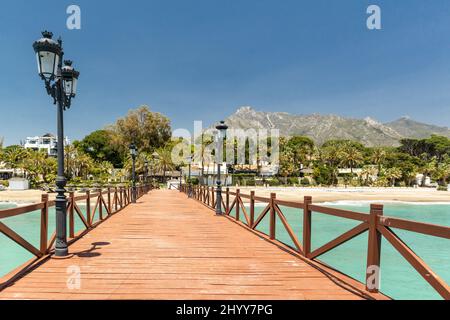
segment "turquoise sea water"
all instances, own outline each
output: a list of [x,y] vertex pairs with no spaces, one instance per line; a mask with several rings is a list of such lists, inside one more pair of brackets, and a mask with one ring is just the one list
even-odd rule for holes
[[[383,239],[381,263],[381,288],[382,292],[396,299],[440,299],[440,297],[387,241]],[[449,240],[413,233],[406,231],[396,230],[397,234],[446,282],[450,284],[450,251]],[[366,233],[320,257],[320,260],[360,281],[364,282],[367,256],[367,233]],[[385,215],[441,225],[450,226],[450,204],[421,204],[399,203],[385,203]],[[312,240],[313,250],[319,247],[354,227],[358,222],[321,214],[314,212],[312,223]],[[34,256],[0,233],[0,277],[29,260]],[[0,220],[35,246],[39,247],[40,223],[40,211]],[[288,208],[281,208],[289,223],[301,241],[302,220],[303,218],[301,210]],[[369,203],[361,202],[344,202],[335,204],[331,203],[325,205],[365,213],[369,213]],[[281,221],[277,220],[277,239],[292,246],[293,244],[284,228]],[[49,237],[53,234],[55,227],[53,207],[49,213]],[[267,233],[269,229],[269,220],[267,216],[258,227],[259,230]],[[76,214],[76,230],[82,230],[84,226]],[[16,207],[12,204],[0,204],[0,209]],[[255,215],[262,211],[263,207],[257,207]],[[80,202],[79,207],[84,213],[84,205]]]
[[[10,218],[0,219],[0,221],[6,225],[15,232],[34,246],[39,249],[40,245],[40,218],[41,214],[40,211],[35,211],[29,213]],[[30,253],[4,235],[0,233],[0,278],[11,271],[35,257]],[[55,212],[54,207],[49,209],[48,236],[49,241],[55,230]],[[75,212],[75,230],[76,232],[84,230],[84,225]],[[17,205],[9,203],[0,203],[0,210],[17,207]],[[77,203],[83,213],[85,213],[85,202]],[[91,202],[91,209],[95,206],[94,199]],[[98,209],[95,217],[95,221],[98,221]]]
[[[382,244],[381,269],[381,292],[395,299],[442,299],[434,290],[384,238]],[[446,283],[450,283],[450,240],[399,230],[395,230],[398,236],[416,252]],[[364,283],[367,258],[368,237],[367,232],[318,258],[336,269]],[[450,226],[450,204],[385,203],[384,215],[434,224]],[[345,232],[358,225],[359,222],[313,212],[312,225],[312,249],[315,250]],[[302,235],[303,215],[302,210],[282,207],[281,208],[288,221],[301,243]],[[333,207],[366,213],[370,211],[370,204],[363,202],[326,203],[325,206]],[[295,247],[281,221],[277,218],[276,229],[276,238],[286,244]],[[269,217],[267,214],[257,229],[267,234],[269,230]],[[260,206],[254,210],[256,218],[264,208]],[[241,212],[241,221],[245,220]]]

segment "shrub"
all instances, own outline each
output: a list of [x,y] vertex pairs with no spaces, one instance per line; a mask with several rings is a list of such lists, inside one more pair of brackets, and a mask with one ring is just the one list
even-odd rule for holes
[[305,178],[301,179],[301,185],[305,186],[309,186],[311,183],[309,179],[308,178]]
[[438,186],[437,191],[448,191],[448,187],[446,186]]
[[322,185],[332,185],[333,183],[333,169],[325,166],[316,166],[318,167],[314,168],[313,177],[317,184]]
[[188,184],[191,183],[189,184],[195,185],[199,185],[199,178],[196,177],[196,178],[187,179]]
[[269,179],[265,179],[265,183],[269,186],[275,186],[279,185],[278,180],[276,179],[271,178]]

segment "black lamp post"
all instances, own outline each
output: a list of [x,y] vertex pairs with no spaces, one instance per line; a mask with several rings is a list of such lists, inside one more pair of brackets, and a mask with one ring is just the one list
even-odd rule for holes
[[189,167],[188,174],[188,197],[191,198],[193,193],[192,190],[192,180],[191,182],[192,167],[193,155],[189,156],[185,159],[188,161],[188,169]]
[[144,184],[147,184],[148,183],[147,179],[148,181],[148,171],[149,161],[146,159],[144,163]]
[[[159,159],[159,154],[156,152],[155,151],[152,155],[152,160],[153,164],[152,171],[152,180],[155,180],[156,176],[156,160]],[[153,184],[153,181],[152,182]]]
[[136,189],[136,165],[137,147],[134,145],[136,144],[131,144],[129,148],[130,150],[130,154],[132,158],[132,203],[136,203],[137,198]]
[[221,164],[223,161],[223,143],[226,136],[226,132],[228,128],[224,121],[221,121],[219,125],[216,128],[218,132],[217,139],[217,196],[216,215],[223,215],[222,208],[222,193],[221,170]]
[[67,213],[67,199],[65,195],[67,180],[64,174],[64,135],[63,114],[65,110],[70,108],[72,99],[76,96],[77,82],[80,73],[72,67],[72,62],[68,60],[62,64],[64,54],[62,46],[62,40],[55,41],[51,32],[45,31],[41,33],[44,37],[34,42],[33,47],[36,54],[39,74],[42,80],[44,80],[47,92],[53,99],[55,105],[57,105],[57,150],[58,166],[56,182],[57,189],[56,190],[57,194],[55,202],[56,220],[56,229],[55,252],[55,257],[68,257],[66,213]]

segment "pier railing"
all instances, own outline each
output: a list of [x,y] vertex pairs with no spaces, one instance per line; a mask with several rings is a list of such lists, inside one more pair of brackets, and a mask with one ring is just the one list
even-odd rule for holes
[[[52,253],[56,237],[55,232],[50,238],[48,237],[49,229],[49,208],[56,206],[54,201],[49,199],[49,194],[43,194],[40,203],[10,209],[0,210],[0,233],[4,235],[32,254],[37,258],[41,258]],[[69,227],[68,232],[68,239],[70,244],[105,220],[110,216],[120,211],[132,202],[132,187],[115,187],[113,188],[99,189],[92,191],[88,191],[83,195],[75,196],[74,192],[68,193],[67,212],[68,223]],[[24,238],[1,221],[2,219],[14,217],[31,213],[36,211],[40,212],[40,242],[38,248],[26,240]],[[143,197],[152,187],[147,185],[137,186],[137,198]],[[76,232],[75,227],[75,218],[76,214],[84,225],[81,231]],[[85,202],[85,207],[80,208],[79,202]],[[95,206],[90,206],[93,201]],[[98,212],[98,220],[95,219]]]
[[[302,202],[279,200],[274,192],[269,198],[256,196],[254,190],[249,194],[242,194],[238,188],[234,193],[228,188],[223,192],[222,203],[226,216],[245,227],[264,236],[271,242],[288,247],[306,259],[324,264],[318,258],[364,233],[368,231],[367,262],[365,290],[371,293],[378,293],[380,281],[381,244],[382,238],[386,239],[411,266],[446,300],[450,300],[450,286],[435,273],[396,233],[395,229],[408,231],[440,238],[450,239],[450,227],[442,226],[385,216],[383,212],[383,205],[373,203],[370,208],[370,214],[356,212],[316,205],[312,201],[312,197],[305,196]],[[312,217],[316,214],[324,214],[358,222],[357,226],[339,236],[333,240],[312,251]],[[188,186],[184,185],[181,190],[187,194],[191,193],[193,198],[213,209],[217,203],[216,191],[213,187],[199,186]],[[303,227],[301,240],[296,234],[301,230],[294,230],[289,223],[281,207],[298,209],[303,216]],[[282,223],[294,246],[276,239],[276,225],[279,219]],[[267,215],[269,215],[269,230],[268,235],[256,229]],[[256,202],[265,205],[262,210],[257,211]],[[243,203],[245,199],[247,206]]]

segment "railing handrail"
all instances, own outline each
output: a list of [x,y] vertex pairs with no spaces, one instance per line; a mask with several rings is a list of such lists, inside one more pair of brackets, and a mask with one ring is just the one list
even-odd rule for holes
[[[34,204],[13,208],[0,210],[0,234],[3,234],[15,242],[38,258],[42,258],[52,252],[52,247],[56,238],[55,233],[48,240],[48,208],[55,206],[55,200],[49,201],[49,194],[42,194],[40,202]],[[131,198],[132,187],[108,187],[105,192],[103,189],[95,188],[96,193],[90,193],[91,190],[86,191],[85,195],[76,196],[73,191],[67,193],[67,213],[69,225],[68,238],[72,240],[78,239],[80,235],[90,231],[97,225],[106,220],[103,215],[104,208],[108,217],[117,213],[132,203]],[[1,219],[13,217],[30,213],[41,210],[40,236],[40,242],[39,249],[35,247],[14,231],[1,222]],[[152,185],[139,185],[137,188],[137,199],[152,190]],[[75,224],[75,214],[77,214],[83,223],[85,228],[76,235],[74,230]],[[86,201],[86,218],[76,202]],[[99,214],[99,220],[94,223],[96,213],[98,208]],[[96,200],[93,208],[91,210],[91,200]]]
[[[399,238],[391,228],[399,229],[446,239],[450,239],[450,227],[421,222],[386,216],[383,214],[384,206],[379,204],[372,204],[370,214],[312,204],[312,197],[304,197],[304,202],[280,200],[276,198],[276,194],[272,193],[270,198],[256,196],[253,190],[250,195],[241,193],[239,188],[234,193],[226,187],[225,198],[226,215],[253,231],[267,235],[272,241],[277,242],[276,237],[276,216],[280,219],[295,246],[283,243],[307,259],[313,260],[362,234],[367,231],[369,232],[369,241],[368,246],[366,290],[372,293],[379,293],[379,285],[381,250],[381,239],[385,238],[444,299],[450,300],[450,287],[426,265],[424,261]],[[311,252],[312,214],[316,213],[329,215],[360,222],[357,226],[317,249]],[[301,244],[282,212],[280,206],[298,209],[303,209],[303,240]],[[190,186],[193,190],[194,198],[214,210],[214,203],[210,204],[209,187],[199,186]],[[269,230],[269,235],[255,229],[268,213],[270,217]],[[255,202],[267,204],[259,217],[255,218]],[[250,211],[249,215],[242,199],[249,199]],[[247,224],[240,221],[240,211],[244,213]],[[187,193],[188,188],[185,184],[181,189]],[[229,216],[235,209],[236,217]],[[235,196],[234,200],[230,203],[230,196]],[[211,188],[212,196],[215,188]],[[371,286],[371,281],[377,284]]]

